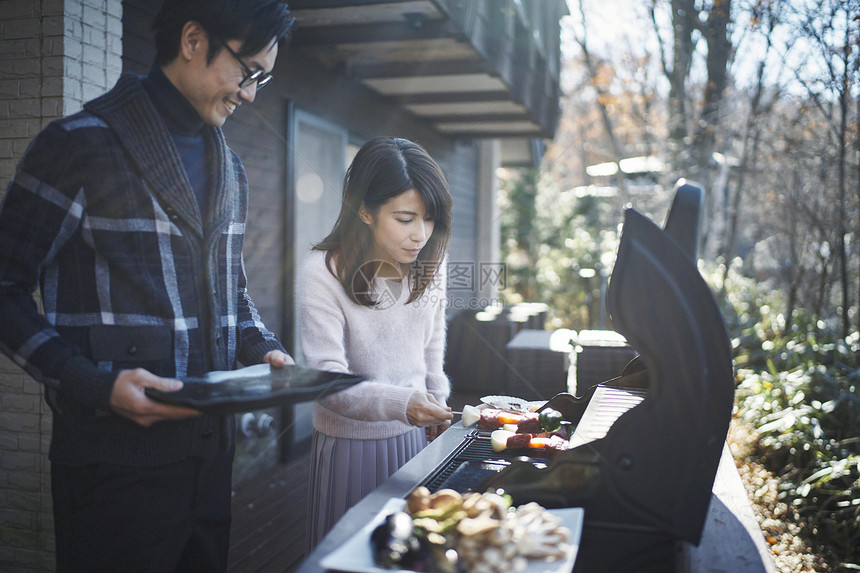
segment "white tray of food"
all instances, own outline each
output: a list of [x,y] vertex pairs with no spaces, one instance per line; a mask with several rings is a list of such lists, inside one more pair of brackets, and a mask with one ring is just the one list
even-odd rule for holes
[[[388,516],[396,512],[403,511],[406,505],[406,500],[401,498],[392,498],[387,502],[376,516],[365,526],[351,537],[340,547],[322,559],[320,563],[325,569],[353,573],[390,573],[394,572],[411,573],[410,569],[387,568],[377,563],[371,538],[374,530],[384,522]],[[522,567],[517,569],[512,567],[508,571],[520,571],[526,573],[568,573],[572,570],[578,550],[585,511],[581,508],[564,508],[561,509],[542,510],[559,519],[561,524],[569,531],[568,538],[561,546],[561,552],[552,559],[531,558],[518,561]]]

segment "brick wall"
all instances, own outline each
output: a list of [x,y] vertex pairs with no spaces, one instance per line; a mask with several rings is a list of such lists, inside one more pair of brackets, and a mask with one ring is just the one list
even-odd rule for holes
[[[84,102],[102,93],[116,81],[121,70],[122,0],[3,0],[0,4],[0,197],[4,194],[17,162],[32,138],[52,119],[78,111]],[[42,399],[42,387],[5,356],[0,355],[0,570],[8,573],[54,570],[53,528],[51,508],[48,450],[52,415]]]

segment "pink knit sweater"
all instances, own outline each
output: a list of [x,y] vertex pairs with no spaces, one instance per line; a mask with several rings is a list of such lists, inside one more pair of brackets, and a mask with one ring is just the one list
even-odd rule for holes
[[374,294],[383,302],[376,307],[359,306],[349,298],[341,285],[325,267],[325,252],[313,251],[303,268],[299,295],[301,324],[300,331],[301,353],[306,366],[332,371],[356,373],[367,377],[368,381],[315,402],[313,421],[316,430],[333,437],[360,439],[386,439],[406,432],[413,428],[406,420],[406,404],[415,391],[429,392],[444,406],[447,402],[451,387],[443,369],[445,338],[445,286],[444,263],[420,299],[406,304],[409,294],[406,282],[377,279]]

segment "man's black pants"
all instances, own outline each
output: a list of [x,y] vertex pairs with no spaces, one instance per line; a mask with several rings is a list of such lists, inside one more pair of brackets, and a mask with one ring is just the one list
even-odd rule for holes
[[145,572],[217,572],[226,570],[230,531],[231,478],[233,451],[211,460],[192,458],[173,464],[150,468],[141,468],[101,464],[79,467],[52,464],[52,490],[55,525],[57,572],[92,572],[100,571]]

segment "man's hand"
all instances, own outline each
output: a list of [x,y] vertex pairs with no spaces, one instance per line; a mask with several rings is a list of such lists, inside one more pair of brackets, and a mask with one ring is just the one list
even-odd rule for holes
[[263,358],[263,362],[269,364],[273,367],[279,368],[288,365],[292,365],[296,363],[291,356],[279,350],[271,350]]
[[165,404],[151,400],[145,394],[145,387],[151,387],[164,391],[176,391],[182,387],[182,383],[177,380],[159,377],[142,368],[130,370],[124,370],[120,372],[114,384],[110,399],[110,406],[113,412],[127,418],[144,427],[148,427],[157,422],[165,420],[176,420],[200,415],[199,410]]

